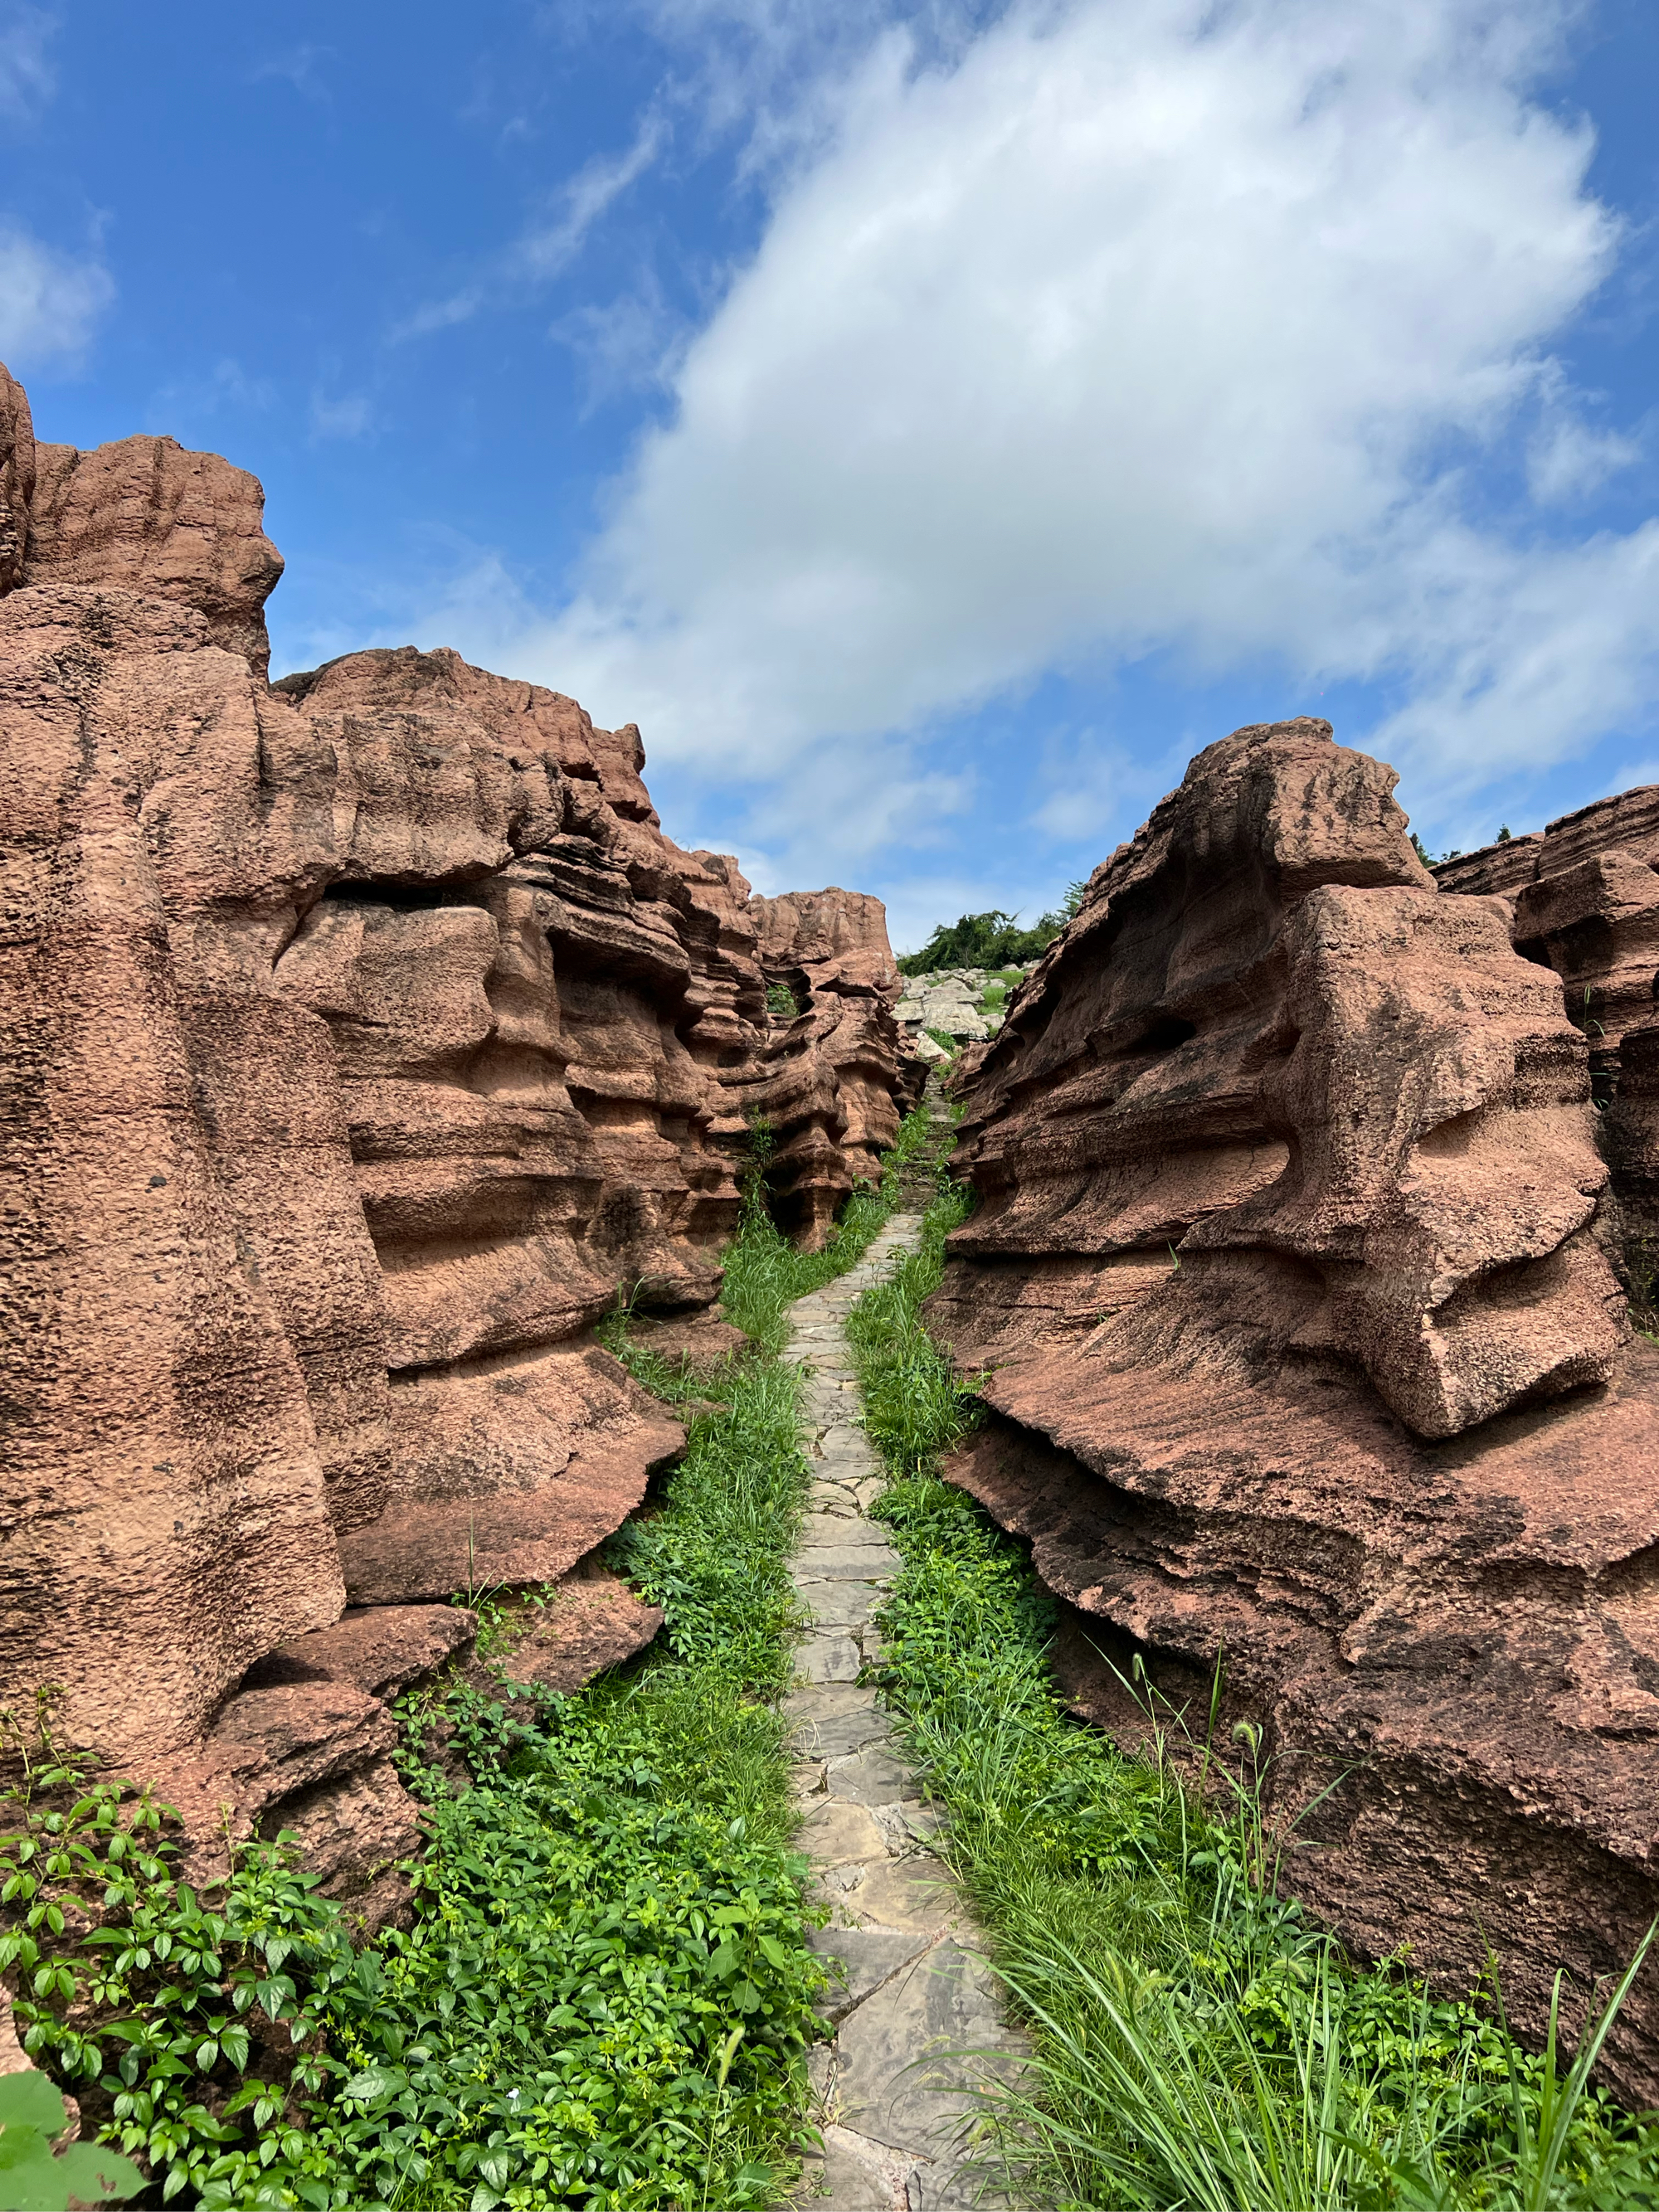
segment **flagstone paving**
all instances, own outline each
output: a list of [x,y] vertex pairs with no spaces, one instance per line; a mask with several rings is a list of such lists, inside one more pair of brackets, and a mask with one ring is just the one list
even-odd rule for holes
[[1003,2021],[996,1981],[977,1954],[981,1942],[929,1838],[938,1826],[876,1690],[858,1680],[881,1656],[874,1617],[901,1564],[883,1525],[866,1517],[886,1480],[862,1426],[861,1404],[842,1323],[854,1301],[920,1241],[920,1214],[895,1214],[855,1269],[795,1304],[788,1357],[806,1367],[804,1440],[814,1474],[793,1577],[810,1616],[787,1710],[793,1723],[803,1850],[811,1854],[831,1922],[811,1938],[835,1978],[821,2007],[836,2034],[812,2054],[822,2148],[807,2156],[800,2204],[814,2212],[961,2212],[1007,2203],[960,2139],[977,2084],[1018,2068],[1023,2042]]

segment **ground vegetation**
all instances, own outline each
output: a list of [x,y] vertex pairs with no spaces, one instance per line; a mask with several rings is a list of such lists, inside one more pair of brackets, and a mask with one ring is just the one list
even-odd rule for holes
[[1368,1966],[1351,1958],[1277,1889],[1283,1855],[1297,1844],[1274,1826],[1265,1750],[1249,1723],[1218,1742],[1220,1687],[1200,1714],[1161,1706],[1139,1678],[1150,1753],[1130,1757],[1066,1712],[1047,1663],[1054,1614],[1020,1548],[936,1471],[975,1416],[972,1377],[959,1380],[922,1325],[921,1303],[940,1279],[944,1234],[966,1213],[966,1194],[946,1189],[929,1213],[923,1248],[860,1302],[848,1323],[866,1395],[867,1425],[894,1480],[878,1507],[905,1564],[885,1620],[888,1688],[909,1747],[949,1818],[944,1844],[991,1940],[994,1959],[1033,2035],[1034,2063],[1024,2086],[992,2098],[986,2118],[1042,2203],[1066,2212],[1133,2207],[1133,2212],[1349,2212],[1644,2207],[1659,2203],[1659,2126],[1622,2112],[1589,2078],[1607,2020],[1630,1982],[1589,1994],[1589,2022],[1569,2066],[1554,2035],[1543,2052],[1524,2051],[1507,2032],[1496,1978],[1465,2002],[1430,1993],[1404,1956]]

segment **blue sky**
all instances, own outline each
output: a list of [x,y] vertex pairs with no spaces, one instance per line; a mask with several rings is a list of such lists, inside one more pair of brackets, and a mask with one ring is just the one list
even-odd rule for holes
[[86,446],[143,428],[223,452],[261,477],[288,572],[270,607],[277,672],[369,643],[421,641],[574,693],[602,722],[639,721],[669,834],[738,853],[762,890],[840,882],[886,896],[899,945],[970,905],[1039,911],[1133,830],[1200,745],[1247,721],[1315,711],[1401,769],[1401,797],[1431,848],[1467,848],[1659,773],[1659,9],[1618,0],[624,0],[436,5],[0,3],[0,354],[28,384],[40,435]]

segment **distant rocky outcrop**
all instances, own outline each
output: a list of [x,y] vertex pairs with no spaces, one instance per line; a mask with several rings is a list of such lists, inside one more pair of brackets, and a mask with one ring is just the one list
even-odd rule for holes
[[[713,1305],[753,1115],[768,1117],[802,1227],[817,1235],[896,1125],[896,983],[879,903],[830,891],[805,902],[756,902],[732,860],[675,847],[650,805],[637,730],[599,730],[572,699],[471,667],[453,652],[367,651],[269,687],[263,603],[281,571],[252,477],[162,439],[131,439],[88,454],[35,444],[22,391],[0,372],[0,840],[8,920],[0,1015],[9,1097],[4,1356],[10,1423],[4,1478],[0,1705],[25,1710],[52,1685],[63,1736],[133,1771],[171,1776],[182,1801],[210,1812],[222,1792],[244,1827],[298,1823],[338,1889],[382,1906],[374,1868],[408,1846],[413,1812],[391,1771],[382,1691],[432,1639],[432,1604],[459,1590],[592,1575],[592,1555],[682,1447],[683,1431],[590,1334],[622,1290],[688,1322]],[[577,1640],[542,1657],[561,1685],[637,1644],[639,1623],[587,1587]],[[800,1015],[782,1024],[769,1012],[761,938],[799,980]]]
[[[1514,950],[1504,899],[1439,891],[1411,849],[1389,771],[1306,720],[1243,729],[1205,751],[1138,836],[1094,872],[1080,912],[1013,1000],[1002,1032],[968,1054],[960,1152],[980,1207],[954,1237],[930,1321],[981,1384],[988,1417],[950,1471],[1031,1546],[1038,1573],[1062,1601],[1061,1667],[1079,1708],[1119,1729],[1139,1726],[1121,1686],[1138,1658],[1164,1692],[1204,1712],[1212,1668],[1224,1664],[1229,1707],[1265,1726],[1275,1819],[1298,1822],[1285,1885],[1373,1955],[1409,1942],[1418,1966],[1468,1987],[1492,1943],[1513,2015],[1538,2028],[1557,1964],[1571,1969],[1581,2005],[1593,1978],[1620,1966],[1659,1905],[1659,1352],[1632,1333],[1608,1254],[1611,1209],[1587,1043],[1553,974]],[[1644,2101],[1659,2093],[1659,2003],[1644,1994],[1618,2033],[1615,2076]]]
[[892,1010],[900,986],[879,900],[832,887],[821,892],[750,898],[749,909],[758,932],[757,955],[769,988],[793,999],[796,1013],[774,1012],[770,1048],[736,1085],[751,1120],[764,1119],[778,1133],[768,1176],[775,1213],[811,1249],[821,1244],[854,1181],[878,1179],[880,1153],[894,1143],[899,1125],[897,1066],[907,1051]]
[[1012,990],[1036,967],[1035,961],[1005,970],[978,969],[947,969],[906,978],[896,1015],[915,1051],[932,1065],[949,1060],[951,1052],[937,1040],[948,1037],[955,1048],[987,1040],[1000,1028]]

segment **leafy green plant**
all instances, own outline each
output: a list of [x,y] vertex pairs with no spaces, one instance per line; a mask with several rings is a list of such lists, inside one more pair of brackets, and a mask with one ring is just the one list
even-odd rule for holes
[[338,1908],[317,1897],[315,1879],[295,1872],[282,1844],[234,1851],[227,1879],[202,1887],[179,1879],[169,1829],[177,1817],[128,1783],[88,1776],[82,1764],[59,1756],[52,1737],[49,1695],[43,1692],[31,1728],[6,1714],[4,1737],[15,1778],[0,1794],[0,1969],[10,1980],[25,2051],[58,2081],[70,2083],[101,2138],[145,2160],[169,2202],[188,2188],[204,2207],[295,2203],[285,2180],[303,2143],[297,2117],[327,2072],[315,2046],[331,1990],[351,1978],[357,1966]]
[[1486,2003],[1433,1997],[1399,1960],[1362,1968],[1276,1888],[1284,1838],[1269,1815],[1261,1740],[1249,1730],[1217,1747],[1219,1680],[1180,1761],[1170,1753],[1189,1722],[1135,1678],[1148,1751],[1131,1758],[1066,1712],[1048,1671],[1054,1614],[1022,1552],[934,1470],[975,1417],[973,1398],[921,1328],[921,1304],[939,1279],[944,1237],[967,1202],[954,1192],[931,1212],[922,1250],[860,1301],[849,1322],[872,1436],[896,1480],[878,1508],[905,1564],[883,1621],[886,1687],[910,1750],[949,1817],[943,1843],[991,1940],[993,1958],[1033,2031],[1034,2062],[1023,2083],[993,2094],[986,2115],[1054,2212],[1541,2212],[1659,2204],[1659,2126],[1622,2112],[1589,2080],[1597,2051],[1649,1946],[1601,2005],[1563,2079],[1553,2035],[1541,2056],[1523,2051],[1509,2033],[1494,1978]]
[[794,993],[786,984],[774,983],[767,987],[765,997],[768,1011],[773,1017],[787,1021],[793,1020],[800,1011]]
[[71,2197],[87,2203],[132,2197],[144,2186],[143,2175],[131,2161],[106,2148],[77,2143],[54,2149],[68,2123],[64,2097],[38,2070],[0,2075],[0,2212],[64,2212]]

